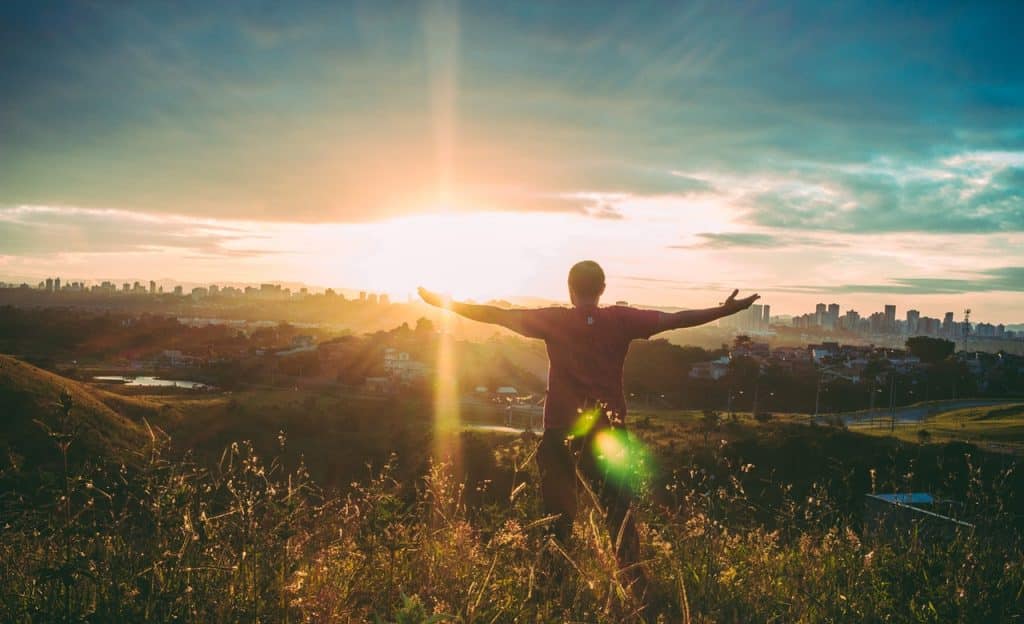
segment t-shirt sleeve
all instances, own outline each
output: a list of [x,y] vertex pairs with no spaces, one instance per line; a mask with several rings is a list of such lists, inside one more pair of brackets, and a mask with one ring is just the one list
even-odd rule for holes
[[627,307],[618,307],[618,312],[621,326],[625,335],[631,339],[647,338],[661,330],[661,312],[654,310],[646,310]]
[[546,339],[554,333],[560,308],[540,308],[542,309],[511,310],[513,322],[509,324],[508,328],[524,336],[531,338]]

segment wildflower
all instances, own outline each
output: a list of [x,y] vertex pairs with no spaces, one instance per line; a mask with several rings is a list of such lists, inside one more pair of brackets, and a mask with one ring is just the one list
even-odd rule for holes
[[735,567],[731,566],[719,573],[718,578],[719,582],[725,585],[733,585],[737,578],[738,574]]
[[845,532],[845,536],[847,541],[854,549],[858,549],[862,546],[858,536],[856,534],[850,527],[846,527]]
[[526,544],[526,536],[519,522],[513,519],[506,521],[495,535],[494,542],[497,546],[508,546],[514,548],[525,548]]

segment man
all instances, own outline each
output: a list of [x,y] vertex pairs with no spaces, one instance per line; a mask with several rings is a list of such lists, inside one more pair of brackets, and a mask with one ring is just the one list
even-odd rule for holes
[[546,343],[549,360],[548,387],[544,410],[544,432],[537,454],[545,513],[556,514],[555,535],[565,543],[571,536],[576,509],[577,465],[600,500],[618,561],[630,583],[643,581],[635,564],[639,556],[639,541],[631,511],[632,492],[625,480],[612,473],[599,437],[623,426],[626,413],[623,385],[623,368],[630,341],[668,330],[696,326],[749,308],[759,295],[737,300],[737,290],[719,307],[670,313],[619,306],[599,307],[598,302],[605,289],[605,273],[595,261],[582,261],[572,267],[567,278],[572,308],[508,309],[449,301],[420,287],[419,294],[426,303],[451,310],[471,320],[500,325],[527,337],[542,339]]

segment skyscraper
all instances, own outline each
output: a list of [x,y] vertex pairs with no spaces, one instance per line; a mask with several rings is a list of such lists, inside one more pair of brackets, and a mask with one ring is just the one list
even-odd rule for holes
[[954,312],[946,312],[942,324],[942,333],[948,336],[954,336]]
[[837,303],[831,303],[828,307],[828,326],[834,329],[838,327],[839,323],[840,309],[840,305]]
[[767,328],[770,324],[770,305],[764,303],[762,310],[763,314],[762,318],[762,322],[763,326]]
[[827,316],[827,309],[826,304],[822,303],[818,303],[816,306],[815,315],[815,324],[819,326],[824,325],[826,314]]
[[920,317],[920,312],[917,310],[908,310],[906,317],[906,330],[908,335],[913,336],[917,335],[919,333]]
[[51,278],[46,278],[45,283],[45,290],[48,292],[53,292],[53,279]]
[[885,330],[886,332],[891,333],[895,332],[896,326],[896,306],[894,305],[888,304],[884,306]]
[[745,325],[745,329],[757,329],[761,325],[763,305],[757,304],[752,304],[749,311]]

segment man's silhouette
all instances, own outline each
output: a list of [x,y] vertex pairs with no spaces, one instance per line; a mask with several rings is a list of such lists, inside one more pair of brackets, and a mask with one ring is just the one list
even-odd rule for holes
[[737,290],[719,307],[670,313],[621,306],[599,307],[598,302],[605,289],[605,273],[595,261],[582,261],[571,267],[567,283],[573,308],[509,309],[450,301],[420,287],[419,294],[426,303],[448,309],[475,321],[500,325],[527,337],[542,339],[546,343],[549,360],[548,387],[544,410],[544,432],[537,454],[545,512],[558,515],[554,534],[565,543],[571,536],[576,510],[577,466],[600,498],[620,568],[627,570],[626,579],[642,580],[635,566],[639,556],[639,541],[631,508],[634,495],[626,482],[611,474],[594,437],[613,428],[623,428],[626,410],[623,388],[623,368],[630,341],[668,330],[700,325],[748,308],[759,295],[736,300]]

